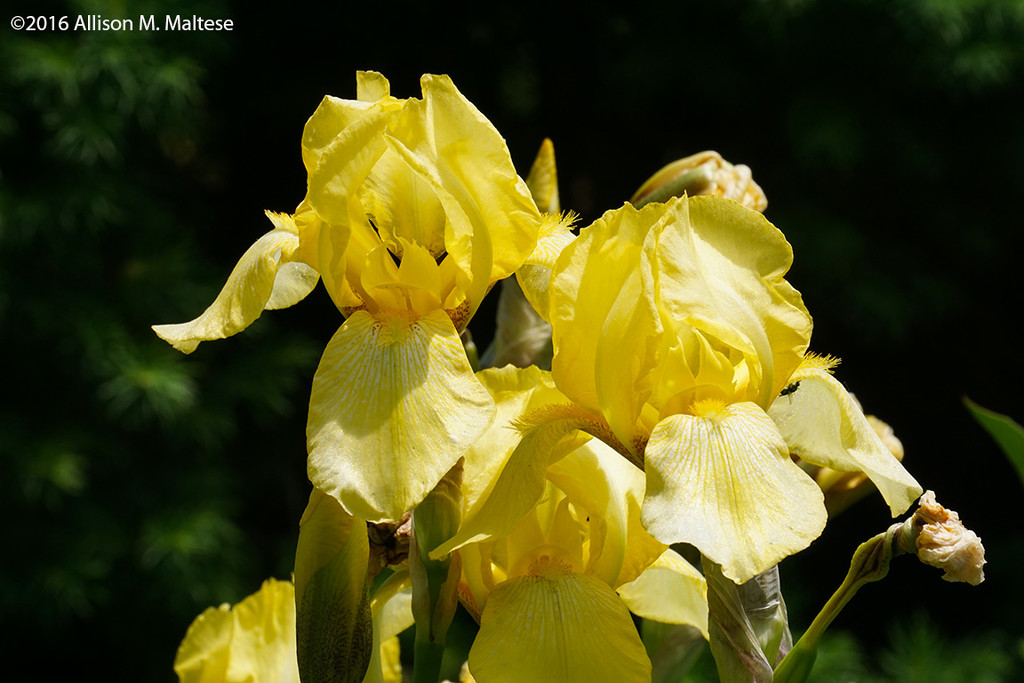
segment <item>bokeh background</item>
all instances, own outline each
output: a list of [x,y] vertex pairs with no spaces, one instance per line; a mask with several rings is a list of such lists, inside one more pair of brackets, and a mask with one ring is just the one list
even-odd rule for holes
[[[865,588],[839,619],[815,680],[1012,680],[1024,670],[1021,481],[960,403],[964,395],[992,409],[1024,418],[1021,360],[1021,201],[1024,196],[1024,4],[1018,0],[726,0],[722,2],[542,3],[449,6],[338,2],[323,6],[292,2],[262,7],[240,0],[24,2],[7,2],[0,37],[0,320],[4,398],[0,419],[0,652],[33,670],[32,680],[172,681],[173,654],[189,623],[205,606],[242,599],[269,576],[288,577],[306,497],[304,419],[311,379],[322,349],[342,320],[321,288],[294,309],[268,314],[244,334],[182,356],[151,334],[149,324],[190,320],[212,300],[241,253],[269,227],[262,210],[291,211],[306,190],[298,146],[303,125],[325,93],[353,97],[355,69],[381,70],[398,96],[416,96],[421,72],[447,73],[503,134],[523,175],[544,136],[555,141],[564,207],[578,211],[583,225],[623,202],[646,177],[670,160],[709,148],[751,168],[770,199],[766,214],[789,237],[797,256],[790,276],[815,318],[813,349],[843,358],[838,374],[870,411],[891,422],[906,448],[908,468],[983,537],[988,553],[987,581],[978,588],[948,584],[912,559],[897,560],[885,582]],[[794,630],[804,627],[844,575],[853,548],[891,523],[877,495],[836,517],[814,546],[781,566]],[[234,20],[232,32],[16,32],[5,24],[12,15],[121,17],[174,14]],[[484,309],[471,326],[482,349],[494,325]]]

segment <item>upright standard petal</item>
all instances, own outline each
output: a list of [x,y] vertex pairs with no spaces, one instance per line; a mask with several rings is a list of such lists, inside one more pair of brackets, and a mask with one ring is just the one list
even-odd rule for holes
[[604,415],[621,441],[636,454],[640,449],[633,442],[634,422],[649,393],[649,373],[656,363],[654,340],[661,327],[650,294],[650,269],[640,266],[645,235],[664,212],[662,205],[653,205],[639,212],[628,206],[607,212],[562,251],[551,276],[551,297],[548,322],[552,323],[554,351],[552,374],[559,389],[575,402],[594,413]]
[[494,281],[510,276],[535,248],[540,217],[526,184],[516,173],[506,144],[496,129],[456,88],[448,77],[424,75],[421,81],[424,99],[410,102],[388,137],[388,143],[417,174],[430,185],[445,214],[444,246],[457,267],[459,288],[465,295],[472,315]]
[[473,374],[456,330],[443,310],[420,317],[408,311],[382,313],[376,317],[358,310],[345,322],[328,345],[314,378],[307,431],[309,476],[314,485],[340,500],[350,513],[371,521],[396,520],[419,503],[489,424],[494,414],[494,401]]
[[497,683],[527,681],[557,681],[561,683],[592,683],[596,681],[639,682],[650,681],[651,665],[627,608],[607,584],[591,576],[571,573],[551,576],[522,576],[503,583],[491,594],[482,614],[481,627],[469,655],[470,672],[479,680]]
[[225,338],[242,331],[257,319],[265,309],[283,308],[298,302],[311,292],[318,280],[318,273],[308,265],[293,259],[300,246],[300,235],[290,216],[267,213],[277,227],[264,235],[244,253],[214,302],[198,317],[188,323],[156,325],[152,328],[159,336],[183,353],[192,353],[201,342]]
[[683,323],[743,354],[750,381],[745,393],[733,400],[751,400],[766,408],[801,361],[809,343],[812,322],[799,293],[783,279],[792,263],[792,250],[782,233],[759,213],[730,200],[709,196],[670,201],[665,227],[651,236],[657,240],[648,249],[657,282],[657,309],[668,321]]
[[922,488],[897,459],[879,436],[843,385],[824,369],[809,367],[799,369],[790,378],[790,390],[779,396],[770,407],[768,414],[774,421],[792,453],[809,463],[842,471],[863,472],[874,483],[895,517],[907,510],[921,494]]
[[782,558],[806,548],[822,532],[827,518],[822,494],[816,483],[793,462],[773,422],[757,405],[749,403],[707,405],[695,415],[679,414],[670,416],[656,425],[646,449],[647,491],[642,513],[644,524],[654,537],[665,543],[688,542],[721,566],[725,575],[739,584],[777,564]]

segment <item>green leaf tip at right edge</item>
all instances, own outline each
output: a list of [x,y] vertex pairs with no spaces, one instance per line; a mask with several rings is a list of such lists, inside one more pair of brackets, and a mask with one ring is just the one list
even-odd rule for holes
[[977,404],[965,396],[962,401],[970,413],[978,423],[996,442],[1014,467],[1023,485],[1024,483],[1024,428],[1008,416],[992,411]]

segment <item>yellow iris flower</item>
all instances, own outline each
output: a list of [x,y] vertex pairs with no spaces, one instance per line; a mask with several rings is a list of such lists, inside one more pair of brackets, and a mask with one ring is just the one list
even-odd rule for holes
[[[808,462],[846,471],[863,471],[876,484],[895,516],[908,508],[922,490],[879,439],[825,362],[805,358],[811,334],[811,319],[798,292],[783,278],[792,263],[792,251],[781,232],[755,211],[714,195],[610,210],[561,252],[553,267],[547,292],[526,291],[553,328],[555,384],[574,403],[546,421],[598,434],[647,473],[642,518],[647,531],[663,543],[688,542],[721,566],[725,575],[740,584],[808,545],[823,529],[827,516],[820,489],[791,459],[791,452]],[[544,439],[528,434],[523,447],[537,448]],[[532,434],[558,429],[539,425]]]
[[264,583],[260,590],[233,607],[226,604],[205,610],[190,626],[175,658],[174,669],[181,683],[245,683],[249,681],[276,681],[280,683],[299,683],[296,648],[294,589],[292,583],[270,579]]
[[[173,667],[181,683],[251,683],[256,682],[299,683],[296,642],[296,614],[295,591],[292,582],[268,579],[259,591],[232,607],[226,604],[205,610],[190,626],[177,652]],[[396,574],[383,585],[371,602],[373,625],[373,655],[363,683],[398,683],[402,680],[397,634],[412,625],[408,572]]]
[[390,95],[389,82],[378,73],[358,73],[356,101],[326,97],[305,126],[301,151],[308,174],[308,194],[294,215],[268,214],[275,226],[244,255],[214,303],[199,318],[184,324],[155,326],[156,333],[187,354],[202,341],[226,337],[244,329],[266,309],[293,305],[311,291],[319,276],[346,320],[327,346],[313,381],[307,432],[309,477],[315,486],[341,501],[350,514],[372,521],[395,520],[417,505],[490,423],[494,410],[492,399],[474,375],[458,336],[495,282],[512,274],[534,252],[542,219],[523,180],[516,174],[505,142],[490,122],[443,76],[422,77],[423,99],[398,99]]
[[497,405],[498,415],[493,424],[466,453],[463,488],[464,525],[457,535],[431,553],[439,556],[456,549],[461,553],[463,573],[459,588],[461,601],[481,624],[469,658],[470,671],[477,680],[650,681],[651,666],[629,612],[661,621],[690,624],[707,634],[706,584],[698,571],[642,529],[639,516],[644,484],[644,475],[600,441],[572,435],[561,438],[547,463],[528,463],[516,457],[517,431],[509,427],[519,415],[549,403],[567,400],[555,388],[549,374],[534,367],[523,370],[509,366],[479,373]]

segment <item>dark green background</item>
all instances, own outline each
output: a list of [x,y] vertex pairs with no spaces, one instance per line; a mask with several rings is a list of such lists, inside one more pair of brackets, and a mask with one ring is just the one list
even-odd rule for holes
[[[675,158],[709,148],[751,168],[770,199],[766,215],[787,234],[797,255],[790,277],[815,317],[813,349],[842,357],[838,375],[871,411],[890,421],[907,448],[907,467],[984,538],[991,565],[979,588],[943,583],[938,572],[903,558],[883,584],[866,588],[835,625],[855,631],[866,649],[887,648],[889,626],[924,612],[949,644],[933,658],[956,660],[958,643],[980,638],[1012,653],[1022,636],[1020,480],[961,406],[962,395],[1021,420],[1021,202],[1024,190],[1024,4],[1010,0],[646,2],[634,10],[603,2],[567,8],[554,3],[436,8],[380,3],[278,3],[271,9],[240,1],[8,3],[0,33],[0,320],[6,396],[0,418],[0,621],[5,662],[26,662],[42,680],[172,680],[173,654],[191,619],[208,605],[239,600],[268,576],[287,577],[305,498],[304,410],[318,355],[342,319],[321,289],[296,308],[266,315],[245,334],[181,356],[151,335],[149,324],[189,320],[212,300],[239,255],[269,227],[262,210],[290,211],[305,194],[299,142],[303,124],[325,93],[351,98],[357,68],[383,71],[397,96],[416,96],[421,72],[447,73],[504,135],[524,175],[543,136],[555,141],[564,207],[580,212],[583,225],[623,202],[648,175]],[[891,523],[877,495],[832,521],[821,540],[782,567],[796,631],[805,625],[841,578],[855,546]],[[136,17],[139,13],[233,19],[234,31],[180,34],[16,32],[5,24],[13,15]],[[492,323],[485,308],[471,326],[483,346]],[[1021,659],[1009,653],[998,671],[1010,671]]]

